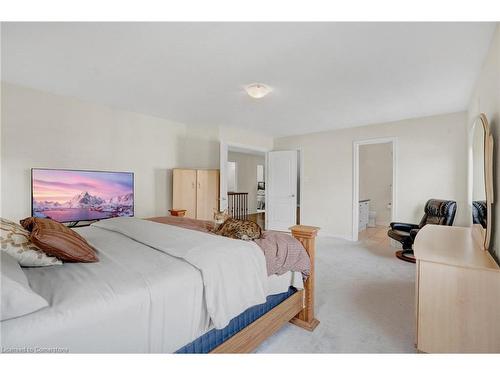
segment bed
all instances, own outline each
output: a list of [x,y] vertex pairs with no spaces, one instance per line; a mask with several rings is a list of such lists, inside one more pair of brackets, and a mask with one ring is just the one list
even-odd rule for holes
[[99,262],[90,264],[72,263],[56,266],[25,269],[31,288],[49,302],[49,307],[18,318],[1,322],[2,347],[52,349],[74,353],[218,353],[251,352],[266,338],[288,321],[311,331],[319,323],[314,317],[313,303],[314,273],[314,239],[317,231],[315,227],[297,226],[292,228],[293,236],[301,241],[311,258],[311,274],[304,283],[300,272],[286,272],[281,275],[267,275],[264,258],[257,247],[247,241],[234,240],[188,229],[136,219],[123,221],[106,220],[96,225],[76,229],[98,250]]

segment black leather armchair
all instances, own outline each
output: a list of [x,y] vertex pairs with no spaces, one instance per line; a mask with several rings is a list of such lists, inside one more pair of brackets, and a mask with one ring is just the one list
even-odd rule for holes
[[487,210],[486,201],[474,201],[472,202],[473,224],[481,224],[482,227],[485,228],[487,227]]
[[413,224],[393,222],[390,225],[391,228],[388,232],[388,236],[401,243],[404,250],[396,252],[396,256],[401,259],[411,262],[416,262],[413,256],[413,251],[412,247],[419,230],[427,224],[445,225],[449,226],[453,225],[457,206],[455,201],[431,199],[425,204],[424,215],[419,224]]

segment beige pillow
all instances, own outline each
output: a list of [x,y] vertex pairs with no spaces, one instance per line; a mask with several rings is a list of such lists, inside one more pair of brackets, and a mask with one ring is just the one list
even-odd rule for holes
[[42,251],[34,244],[30,241],[29,236],[31,234],[18,224],[2,218],[0,218],[0,242],[1,250],[17,260],[21,266],[30,267],[34,267],[56,265],[61,265],[62,263],[59,259],[49,256]]

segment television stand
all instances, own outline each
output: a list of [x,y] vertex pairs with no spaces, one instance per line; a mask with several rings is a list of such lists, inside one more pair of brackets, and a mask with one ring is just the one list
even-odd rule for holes
[[89,221],[85,221],[85,224],[83,224],[77,225],[81,222],[80,221],[76,221],[68,223],[67,225],[69,228],[73,228],[89,226],[91,224],[98,221],[99,220],[93,220]]

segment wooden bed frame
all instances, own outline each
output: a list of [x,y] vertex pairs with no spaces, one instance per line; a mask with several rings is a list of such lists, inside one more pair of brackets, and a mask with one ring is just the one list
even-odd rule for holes
[[312,332],[320,322],[314,316],[314,285],[315,239],[319,228],[311,226],[297,225],[290,228],[292,235],[302,243],[309,255],[311,262],[310,275],[305,282],[303,290],[298,291],[261,317],[215,348],[209,353],[248,353],[252,352],[266,339],[273,334],[286,323],[289,322]]

